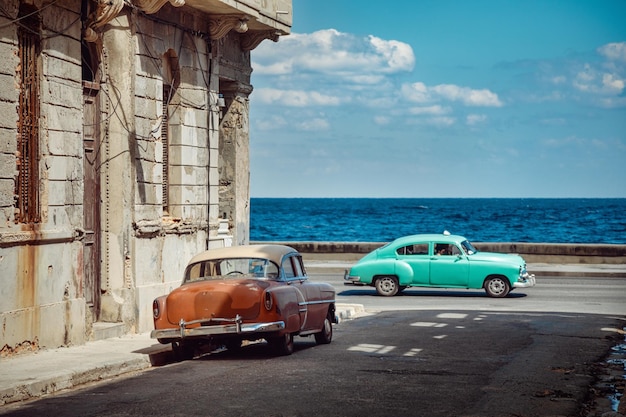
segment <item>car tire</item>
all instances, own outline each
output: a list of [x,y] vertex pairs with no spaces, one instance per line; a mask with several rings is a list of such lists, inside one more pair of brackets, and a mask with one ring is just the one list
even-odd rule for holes
[[195,354],[195,344],[189,343],[182,341],[178,341],[176,342],[172,342],[172,351],[176,360],[179,361],[192,360]]
[[324,321],[322,331],[314,334],[315,339],[317,344],[330,344],[332,340],[333,333],[332,322],[332,318],[330,312],[328,313]]
[[287,356],[292,354],[294,350],[294,341],[292,333],[285,333],[284,335],[277,337],[272,338],[268,341],[274,351],[278,354],[283,356]]
[[506,297],[510,291],[510,285],[508,281],[505,277],[497,276],[487,278],[484,284],[484,289],[488,296],[495,298],[501,298]]
[[224,344],[224,345],[228,351],[233,352],[237,352],[241,350],[242,348],[242,340],[237,339],[233,339],[231,340],[226,340]]
[[399,286],[397,278],[393,276],[383,276],[376,279],[375,286],[378,294],[382,296],[393,296],[397,294],[399,290]]

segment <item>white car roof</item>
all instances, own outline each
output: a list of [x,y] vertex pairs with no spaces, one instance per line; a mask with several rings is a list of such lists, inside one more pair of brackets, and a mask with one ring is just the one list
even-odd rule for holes
[[268,259],[279,265],[286,254],[297,253],[295,249],[286,245],[270,244],[260,244],[258,245],[244,245],[220,248],[210,249],[196,255],[190,260],[188,264],[192,264],[213,259],[236,258],[257,258]]

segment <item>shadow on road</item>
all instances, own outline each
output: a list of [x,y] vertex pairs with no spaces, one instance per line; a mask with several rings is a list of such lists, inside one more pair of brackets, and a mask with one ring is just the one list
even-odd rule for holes
[[[462,290],[437,290],[407,289],[393,297],[452,297],[475,298],[485,298],[492,299],[482,291]],[[352,289],[340,292],[336,295],[341,296],[371,296],[382,297],[373,289]],[[510,292],[505,298],[523,298],[527,296],[527,294],[518,292]]]

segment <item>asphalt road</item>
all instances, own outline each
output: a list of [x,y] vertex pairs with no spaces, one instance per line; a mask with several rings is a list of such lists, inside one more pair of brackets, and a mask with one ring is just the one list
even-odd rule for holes
[[337,302],[362,304],[370,311],[407,310],[432,310],[463,309],[487,311],[511,311],[602,314],[626,316],[626,279],[621,278],[545,277],[538,277],[536,287],[513,290],[506,298],[498,299],[488,297],[483,290],[410,288],[393,297],[379,297],[373,287],[363,286],[345,286],[343,276],[337,273],[328,274],[311,274],[312,279],[331,283],[336,288]]
[[516,292],[504,299],[491,299],[479,291],[408,290],[400,296],[389,298],[375,296],[372,289],[346,287],[334,276],[314,275],[313,279],[327,280],[337,286],[339,301],[364,304],[371,314],[335,325],[334,341],[329,345],[316,345],[312,338],[296,338],[296,353],[287,357],[275,357],[263,343],[248,346],[236,353],[225,351],[178,363],[171,362],[138,374],[29,402],[0,409],[0,415],[91,416],[318,416],[574,416],[589,415],[582,407],[587,401],[597,364],[611,347],[624,336],[617,333],[625,324],[626,279],[592,279],[542,278],[537,287]]

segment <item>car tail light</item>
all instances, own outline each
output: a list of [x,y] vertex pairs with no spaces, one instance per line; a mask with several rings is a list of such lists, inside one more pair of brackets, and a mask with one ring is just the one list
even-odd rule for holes
[[158,300],[155,299],[153,302],[153,317],[156,319],[158,319],[160,315],[160,309],[159,305]]
[[266,309],[266,310],[270,311],[272,309],[273,305],[273,300],[272,296],[270,292],[266,291],[264,294],[264,305]]

